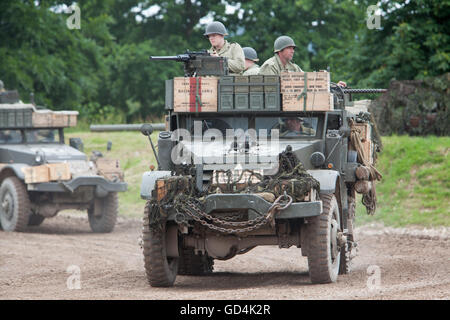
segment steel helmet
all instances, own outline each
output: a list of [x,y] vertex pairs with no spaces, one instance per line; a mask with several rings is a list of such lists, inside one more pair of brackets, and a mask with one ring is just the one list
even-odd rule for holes
[[255,62],[259,61],[256,51],[253,48],[249,47],[245,47],[243,48],[245,59],[251,60]]
[[206,37],[211,34],[220,34],[224,36],[228,35],[227,31],[225,27],[221,22],[215,21],[207,25],[206,30],[204,34]]
[[277,38],[274,43],[274,52],[278,52],[283,50],[284,48],[289,47],[291,46],[296,47],[296,46],[293,39],[291,37],[287,36],[281,36]]

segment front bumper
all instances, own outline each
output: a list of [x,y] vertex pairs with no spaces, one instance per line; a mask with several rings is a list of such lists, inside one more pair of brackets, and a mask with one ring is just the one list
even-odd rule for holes
[[27,186],[28,191],[51,192],[75,192],[79,187],[88,186],[97,187],[95,188],[101,189],[106,192],[123,192],[127,190],[127,183],[123,182],[112,182],[100,176],[90,176],[86,177],[78,177],[68,181],[52,182],[29,184]]
[[[247,209],[248,210],[248,219],[252,220],[260,216],[265,216],[272,205],[272,203],[265,200],[260,196],[253,194],[212,194],[205,197],[206,205],[205,210],[207,215],[216,210],[224,211],[228,210]],[[296,219],[317,216],[322,213],[322,201],[314,201],[310,202],[302,202],[292,203],[289,207],[284,210],[280,211],[275,215],[275,219]],[[175,220],[175,214],[170,214],[168,218],[170,220]]]

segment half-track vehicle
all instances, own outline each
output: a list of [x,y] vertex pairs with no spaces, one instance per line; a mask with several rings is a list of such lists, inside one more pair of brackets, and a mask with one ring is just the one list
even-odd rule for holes
[[226,58],[192,55],[156,58],[155,60],[183,61],[185,65],[185,77],[166,80],[167,130],[159,132],[156,150],[150,137],[153,128],[148,124],[142,125],[141,132],[148,136],[158,164],[158,169],[143,173],[140,197],[147,200],[144,213],[142,243],[147,279],[152,286],[172,286],[177,275],[203,275],[212,272],[214,259],[226,260],[247,252],[260,245],[274,245],[280,248],[298,247],[307,258],[311,283],[328,283],[336,281],[338,275],[350,272],[351,259],[355,253],[354,223],[357,192],[362,194],[362,200],[369,214],[375,211],[375,181],[381,179],[381,175],[373,166],[379,142],[375,139],[370,114],[352,107],[351,94],[366,92],[382,92],[383,89],[347,89],[332,83],[328,72],[288,73],[277,76],[229,76],[226,71]]
[[24,231],[29,226],[39,225],[47,218],[55,216],[59,211],[68,209],[87,210],[90,226],[93,232],[111,232],[115,225],[118,212],[118,192],[126,191],[128,185],[123,181],[124,177],[118,161],[105,158],[98,151],[90,160],[82,151],[84,147],[80,138],[70,138],[70,145],[65,145],[64,128],[76,125],[78,111],[53,111],[46,109],[37,109],[34,104],[25,104],[20,101],[17,91],[0,92],[0,227],[6,231]]

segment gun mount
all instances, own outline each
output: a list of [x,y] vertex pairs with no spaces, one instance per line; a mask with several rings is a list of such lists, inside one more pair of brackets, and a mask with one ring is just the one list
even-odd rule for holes
[[196,51],[191,51],[187,50],[184,54],[180,54],[175,56],[150,56],[150,60],[163,61],[175,61],[184,63],[184,69],[185,77],[204,76],[219,76],[228,75],[228,62],[226,57],[221,57],[211,56],[206,50]]

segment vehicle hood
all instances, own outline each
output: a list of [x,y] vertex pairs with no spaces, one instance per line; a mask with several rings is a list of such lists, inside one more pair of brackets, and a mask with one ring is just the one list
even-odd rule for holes
[[0,145],[0,162],[7,163],[26,163],[30,165],[33,165],[35,161],[35,157],[37,152],[43,153],[47,162],[54,162],[87,160],[86,155],[78,150],[64,144],[21,144],[13,145],[9,144],[7,145]]

